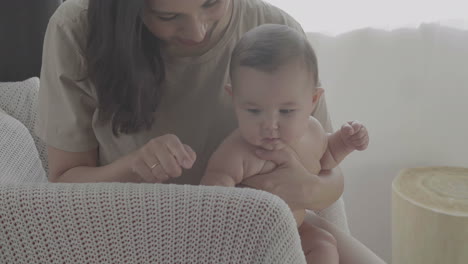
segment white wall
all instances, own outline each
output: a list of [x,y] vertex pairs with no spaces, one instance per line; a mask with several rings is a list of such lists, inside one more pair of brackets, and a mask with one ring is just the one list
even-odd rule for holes
[[370,131],[371,142],[368,151],[352,153],[342,164],[346,179],[345,200],[351,232],[361,241],[390,263],[391,253],[390,227],[391,221],[391,182],[401,168],[424,166],[459,166],[468,167],[468,32],[432,25],[424,25],[417,29],[407,29],[390,32],[375,30],[361,30],[333,37],[317,34],[309,35],[318,55],[322,81],[335,129],[346,121],[356,119],[365,123]]
[[420,23],[439,22],[468,29],[468,15],[467,17],[468,4],[468,0],[263,0],[277,6],[289,13],[297,20],[298,20],[307,32],[325,32],[331,34],[336,34],[356,29],[369,27],[387,29],[412,26],[417,27]]

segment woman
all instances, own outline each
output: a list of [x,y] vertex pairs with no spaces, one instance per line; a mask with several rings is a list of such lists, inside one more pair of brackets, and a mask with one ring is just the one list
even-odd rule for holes
[[[210,155],[229,132],[235,128],[236,122],[223,88],[228,81],[228,69],[230,54],[236,43],[245,32],[263,23],[285,24],[302,31],[299,24],[282,11],[259,0],[88,0],[70,0],[64,3],[50,20],[46,36],[43,60],[37,133],[48,144],[50,180],[54,182],[132,182],[198,184]],[[260,158],[272,160],[282,165],[273,173],[252,178],[242,184],[274,193],[296,208],[323,209],[335,202],[342,195],[343,177],[336,169],[327,175],[309,175],[290,152],[272,152]],[[379,259],[358,242],[315,215],[308,220],[332,233],[337,240],[342,263],[379,263]],[[314,114],[327,130],[332,130],[325,103],[321,102]],[[282,175],[290,175],[287,185],[282,183]]]

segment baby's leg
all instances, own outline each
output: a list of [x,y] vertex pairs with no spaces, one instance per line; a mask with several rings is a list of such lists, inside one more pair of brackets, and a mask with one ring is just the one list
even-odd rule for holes
[[326,231],[322,229],[312,225],[305,222],[299,227],[299,232],[301,239],[302,248],[303,250],[308,264],[312,263],[317,264],[339,264],[339,257],[337,247],[337,243],[335,239],[331,234]]

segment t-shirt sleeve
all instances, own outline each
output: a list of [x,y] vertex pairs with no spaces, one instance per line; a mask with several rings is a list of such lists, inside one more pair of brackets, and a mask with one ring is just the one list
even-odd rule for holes
[[83,55],[83,44],[86,37],[76,20],[65,20],[56,13],[50,20],[45,36],[38,103],[38,121],[35,130],[38,136],[48,145],[64,151],[77,152],[84,152],[98,147],[98,143],[92,128],[93,115],[96,109],[96,101],[93,95],[90,83],[86,78],[85,61]]
[[262,2],[262,7],[261,7],[264,18],[264,23],[278,24],[285,25],[286,25],[299,31],[305,34],[305,33],[301,25],[291,16],[286,12],[277,7],[263,1]]

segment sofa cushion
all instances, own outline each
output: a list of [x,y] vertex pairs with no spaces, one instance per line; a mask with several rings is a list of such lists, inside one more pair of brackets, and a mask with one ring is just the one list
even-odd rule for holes
[[40,159],[33,139],[27,128],[20,122],[0,109],[0,184],[11,183],[40,182],[47,182],[47,178]]
[[42,140],[34,134],[34,128],[37,118],[37,100],[39,88],[39,79],[36,77],[20,82],[0,82],[0,109],[3,109],[7,114],[21,122],[27,129],[31,135],[41,159],[43,168],[47,172],[48,170],[46,146]]

